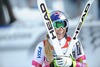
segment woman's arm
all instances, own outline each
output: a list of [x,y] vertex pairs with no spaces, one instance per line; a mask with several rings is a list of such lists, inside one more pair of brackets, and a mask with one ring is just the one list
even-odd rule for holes
[[74,60],[73,65],[75,67],[87,67],[86,58],[86,56],[85,56],[83,48],[81,42],[79,40],[77,41],[72,53],[73,55],[73,62]]
[[44,61],[44,47],[43,42],[40,42],[37,46],[34,52],[33,58],[32,61],[32,67],[35,67],[33,66],[38,67],[42,67],[42,65]]

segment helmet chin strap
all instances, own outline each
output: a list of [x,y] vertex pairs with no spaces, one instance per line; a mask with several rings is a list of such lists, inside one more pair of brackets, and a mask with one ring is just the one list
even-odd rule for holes
[[68,26],[66,29],[66,32],[68,32]]
[[67,38],[67,33],[65,33],[64,37]]

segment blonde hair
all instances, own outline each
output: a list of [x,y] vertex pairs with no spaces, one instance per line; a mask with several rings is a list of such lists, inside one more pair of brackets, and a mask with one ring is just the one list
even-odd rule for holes
[[44,49],[46,57],[50,64],[53,60],[53,55],[51,47],[51,45],[48,40],[49,39],[47,34],[45,41],[45,44]]

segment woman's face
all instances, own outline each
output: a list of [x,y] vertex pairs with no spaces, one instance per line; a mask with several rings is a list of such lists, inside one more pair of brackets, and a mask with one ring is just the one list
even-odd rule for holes
[[66,27],[64,28],[60,27],[59,29],[55,28],[56,34],[59,40],[62,40],[60,39],[64,38],[66,31]]

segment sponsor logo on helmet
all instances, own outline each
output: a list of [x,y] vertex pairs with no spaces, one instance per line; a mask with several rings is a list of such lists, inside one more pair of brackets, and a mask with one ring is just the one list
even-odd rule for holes
[[56,17],[56,18],[60,19],[61,15],[60,17],[60,12],[58,11],[55,13]]

